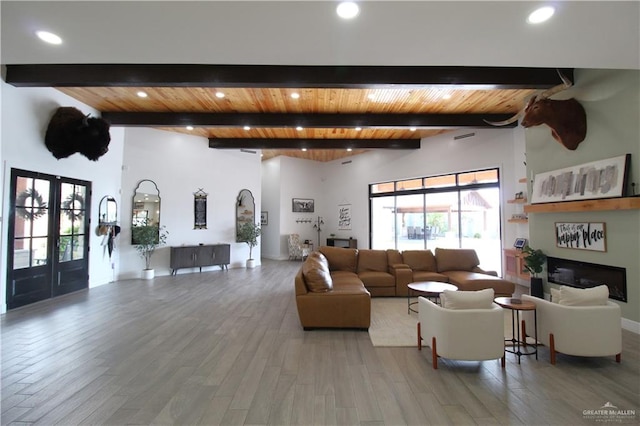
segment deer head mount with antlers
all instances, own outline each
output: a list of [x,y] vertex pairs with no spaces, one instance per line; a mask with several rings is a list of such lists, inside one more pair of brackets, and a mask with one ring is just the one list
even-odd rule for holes
[[531,98],[523,109],[517,114],[507,120],[499,122],[485,122],[497,126],[502,126],[513,123],[522,117],[521,123],[525,128],[545,124],[551,128],[553,138],[570,150],[575,150],[581,142],[585,139],[587,127],[585,110],[579,102],[573,98],[566,100],[557,100],[547,99],[551,96],[572,86],[572,82],[558,70],[559,75],[563,83],[547,90]]

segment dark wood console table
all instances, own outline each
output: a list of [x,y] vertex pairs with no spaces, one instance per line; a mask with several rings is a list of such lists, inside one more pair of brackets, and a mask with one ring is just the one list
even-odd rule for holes
[[179,268],[189,268],[198,267],[201,273],[203,266],[211,266],[218,265],[222,270],[227,269],[230,262],[230,244],[215,244],[211,245],[181,246],[171,247],[170,256],[170,266],[172,275],[176,275]]
[[327,238],[327,246],[332,246],[346,248],[357,248],[357,239],[349,238],[350,239],[344,238]]

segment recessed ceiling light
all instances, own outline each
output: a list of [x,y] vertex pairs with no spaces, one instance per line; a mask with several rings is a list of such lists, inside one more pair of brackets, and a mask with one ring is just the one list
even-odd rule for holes
[[138,97],[143,98],[147,98],[148,96],[148,94],[146,92],[142,91],[138,91],[137,94]]
[[194,129],[194,127],[192,126],[186,126],[186,129],[190,131]]
[[356,131],[360,131],[363,129],[360,127],[356,127],[355,129]]
[[354,2],[342,2],[337,6],[336,11],[339,17],[346,19],[352,19],[356,17],[359,13],[359,6]]
[[244,126],[244,130],[247,131],[251,129],[251,127],[249,126]]
[[296,129],[298,131],[302,131],[303,129],[303,127],[299,126],[297,126]]
[[410,131],[413,132],[417,130],[417,128],[415,127],[410,127]]
[[352,152],[352,148],[347,148],[348,153],[349,152]]
[[447,100],[451,98],[452,97],[451,94],[444,94],[442,97],[442,99]]
[[304,152],[308,151],[307,150],[307,148],[302,148],[301,150]]
[[50,44],[54,44],[57,45],[62,44],[62,39],[58,36],[57,35],[50,32],[44,31],[37,31],[36,34],[41,40],[46,42]]
[[296,92],[292,93],[290,96],[292,97],[290,98],[296,99],[300,98],[300,94]]
[[375,95],[372,93],[371,93],[367,95],[368,99],[373,100],[375,99]]
[[555,11],[554,7],[549,6],[545,6],[535,10],[528,16],[527,21],[528,23],[535,24],[541,23],[546,21],[552,17]]
[[226,95],[222,92],[219,91],[215,93],[215,96],[218,98],[224,98],[225,96]]

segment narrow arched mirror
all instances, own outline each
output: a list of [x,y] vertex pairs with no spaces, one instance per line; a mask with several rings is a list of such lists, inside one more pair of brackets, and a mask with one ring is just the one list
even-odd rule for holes
[[160,228],[160,215],[161,201],[157,185],[152,180],[141,180],[135,190],[132,202],[132,244],[137,245],[135,227],[152,226]]
[[110,196],[104,196],[101,200],[99,206],[99,225],[115,225],[117,222],[117,203],[114,197]]
[[[240,190],[240,192],[236,201],[236,235],[237,237],[240,227],[245,223],[255,223],[255,201],[251,191],[247,189]],[[243,242],[238,240],[236,236],[236,242]]]

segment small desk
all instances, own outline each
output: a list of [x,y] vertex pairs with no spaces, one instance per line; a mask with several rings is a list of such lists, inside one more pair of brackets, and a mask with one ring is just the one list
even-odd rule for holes
[[[537,316],[536,307],[534,303],[515,298],[505,297],[498,297],[493,301],[503,308],[511,310],[512,320],[512,339],[505,339],[505,343],[510,342],[515,349],[505,349],[505,351],[515,354],[518,358],[518,365],[522,356],[535,355],[536,360],[538,359],[537,348]],[[525,321],[520,322],[520,311],[534,311],[534,338],[536,343],[533,345],[527,345],[526,338],[526,334]]]
[[457,291],[457,286],[451,284],[433,281],[426,281],[424,282],[418,282],[410,283],[406,286],[408,287],[407,299],[408,315],[411,312],[417,313],[418,312],[410,307],[418,302],[411,302],[412,291],[428,298],[433,298],[435,303],[439,303],[440,294],[445,290]]

